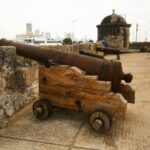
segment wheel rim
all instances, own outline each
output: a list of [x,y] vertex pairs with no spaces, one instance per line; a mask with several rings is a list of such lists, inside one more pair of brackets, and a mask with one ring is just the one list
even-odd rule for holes
[[50,113],[49,106],[49,104],[43,100],[38,100],[40,101],[36,101],[33,105],[33,112],[38,119],[42,120],[46,120],[48,117]]
[[111,127],[111,119],[108,114],[108,113],[103,112],[101,111],[97,111],[99,112],[95,112],[91,114],[90,118],[89,122],[90,120],[90,125],[93,130],[99,133],[105,133],[109,131]]

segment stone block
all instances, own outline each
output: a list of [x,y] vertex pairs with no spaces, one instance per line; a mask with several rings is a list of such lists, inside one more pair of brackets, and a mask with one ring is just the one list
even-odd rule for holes
[[27,58],[17,55],[16,58],[17,56],[17,64],[20,66],[26,67],[25,66],[27,67],[32,66],[36,64],[37,64],[37,62]]
[[4,115],[4,109],[0,108],[0,118],[1,120]]
[[5,99],[6,101],[5,96],[5,94],[1,94],[0,97],[0,108],[4,108],[5,104]]
[[27,87],[32,86],[32,84],[36,79],[37,81],[37,72],[36,74],[37,70],[37,68],[34,64],[34,66],[26,67],[22,67],[18,69],[23,73],[25,80],[25,84]]
[[15,69],[17,64],[16,63],[16,51],[15,47],[9,46],[5,47],[7,46],[4,46],[0,47],[0,68],[1,70],[4,65],[13,69]]
[[34,61],[16,55],[16,51],[15,47],[6,46],[2,46],[1,48],[0,46],[0,128],[6,127],[5,126],[5,119],[6,119],[12,116],[15,112],[19,110],[27,104],[31,102],[31,101],[35,99],[35,94],[36,96],[38,92],[34,92],[39,88],[36,89],[35,84],[37,81],[38,77],[37,68]]
[[15,112],[13,104],[10,102],[6,104],[5,107],[5,112],[8,117],[12,116],[14,113]]
[[0,95],[3,94],[6,86],[6,80],[3,78],[2,77],[0,73]]
[[13,72],[7,77],[6,88],[8,89],[15,90],[13,91],[17,90],[21,90],[21,91],[25,90],[25,78],[23,73],[19,70],[14,70],[14,72]]

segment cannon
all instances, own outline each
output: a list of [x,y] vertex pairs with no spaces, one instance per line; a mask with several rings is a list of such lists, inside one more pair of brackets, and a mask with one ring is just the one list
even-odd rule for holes
[[124,118],[126,113],[127,103],[134,103],[135,99],[135,93],[133,89],[127,84],[122,84],[121,81],[123,80],[128,83],[132,81],[133,76],[130,73],[126,74],[123,72],[121,62],[115,61],[111,61],[92,57],[79,54],[69,53],[65,52],[55,49],[24,44],[6,40],[7,39],[0,39],[0,46],[16,46],[16,53],[21,56],[29,58],[39,62],[39,94],[40,100],[36,101],[33,105],[33,112],[38,119],[43,120],[47,119],[51,113],[54,107],[58,107],[67,108],[78,111],[86,112],[90,114],[89,122],[91,126],[95,131],[100,133],[104,133],[110,130],[112,122],[112,118]]
[[119,62],[105,60],[93,58],[93,57],[84,56],[82,55],[70,53],[65,52],[54,49],[47,48],[24,44],[6,40],[5,39],[1,39],[3,40],[0,40],[0,46],[14,46],[16,47],[16,51],[18,55],[32,59],[45,64],[47,66],[54,63],[65,65],[75,66],[85,71],[87,74],[92,75],[97,75],[99,79],[100,80],[107,81],[111,81],[112,83],[112,91],[115,92],[120,92],[120,86],[121,80],[123,80],[127,82],[131,82],[133,77],[132,74],[124,74],[122,68],[121,63]]
[[100,51],[105,53],[106,54],[115,54],[116,55],[121,54],[121,53],[120,49],[107,47],[96,47],[96,51]]
[[99,51],[104,53],[103,57],[104,56],[105,56],[109,54],[116,55],[118,60],[120,59],[120,54],[122,53],[120,49],[107,47],[97,47],[96,50],[97,53]]
[[84,50],[79,50],[79,54],[80,54],[93,57],[103,59],[105,58],[101,55],[98,55]]

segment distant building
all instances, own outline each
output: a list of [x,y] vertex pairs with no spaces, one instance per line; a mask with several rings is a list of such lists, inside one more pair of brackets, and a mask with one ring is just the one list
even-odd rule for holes
[[108,45],[112,47],[123,48],[127,48],[129,47],[129,43],[130,29],[129,31],[131,24],[128,24],[124,18],[122,16],[115,14],[115,13],[114,9],[112,15],[107,16],[102,20],[101,24],[97,25],[98,33],[98,41],[100,41],[105,38],[106,38]]
[[34,35],[32,31],[32,24],[31,23],[27,23],[26,26],[26,35],[30,37],[33,37]]
[[26,33],[21,34],[17,34],[16,36],[16,40],[19,41],[24,41],[25,38],[30,38],[34,37],[34,35],[32,31],[32,24],[31,23],[27,23],[26,26]]
[[50,32],[46,32],[45,34],[45,38],[48,39],[50,39]]
[[17,33],[16,38],[15,40],[19,42],[24,42],[24,39],[27,37],[26,34],[18,34]]
[[32,44],[43,45],[41,44],[46,45],[53,45],[51,44],[56,45],[62,44],[59,40],[55,40],[55,41],[50,39],[50,32],[45,32],[47,33],[41,32],[41,33],[40,35],[40,30],[38,29],[35,30],[35,34],[33,34],[32,29],[32,25],[31,23],[27,23],[26,26],[26,33],[24,34],[17,34],[16,37],[16,41],[25,43]]
[[41,30],[37,29],[35,31],[35,36],[38,37],[40,36],[40,31]]

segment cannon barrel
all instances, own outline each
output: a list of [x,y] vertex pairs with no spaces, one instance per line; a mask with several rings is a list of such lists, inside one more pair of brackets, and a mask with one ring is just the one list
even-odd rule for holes
[[98,55],[87,51],[79,50],[79,54],[80,54],[93,57],[103,59],[105,58],[101,55]]
[[59,50],[36,46],[25,44],[15,42],[4,39],[1,39],[0,42],[0,46],[12,46],[16,47],[16,53],[21,56],[29,58],[37,61],[41,63],[44,63],[50,60],[50,61],[64,65],[76,66],[77,67],[85,71],[87,74],[92,75],[97,75],[99,78],[99,80],[107,81],[111,81],[112,83],[112,91],[115,92],[120,92],[120,86],[121,80],[125,80],[127,82],[131,82],[132,80],[132,75],[130,74],[124,74],[123,72],[121,63],[117,61],[111,61],[105,60],[79,54],[70,53],[61,51]]
[[106,54],[117,54],[115,55],[121,54],[121,51],[119,49],[106,47],[98,47],[97,46],[96,51],[100,51],[105,53]]

